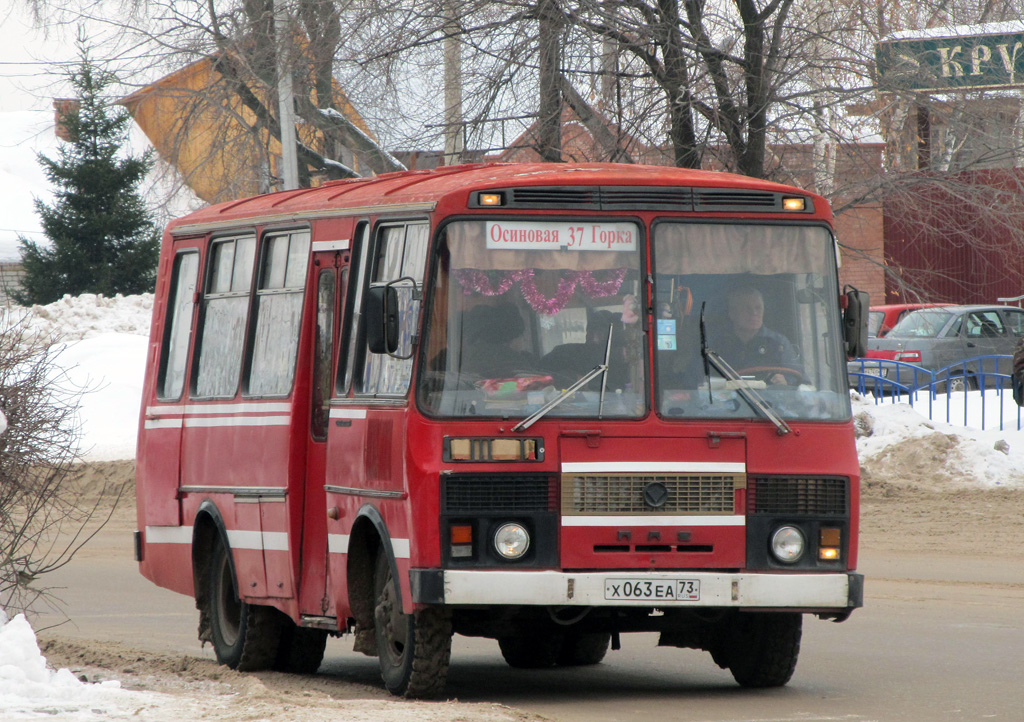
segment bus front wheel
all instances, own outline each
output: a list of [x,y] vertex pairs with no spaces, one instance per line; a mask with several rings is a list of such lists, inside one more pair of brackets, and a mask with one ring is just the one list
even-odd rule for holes
[[798,613],[740,613],[730,628],[724,658],[715,655],[716,662],[728,667],[734,678],[740,685],[750,688],[781,687],[788,683],[794,673],[799,653],[802,630],[802,615]]
[[386,688],[393,694],[410,698],[427,698],[439,696],[444,689],[450,660],[452,629],[450,616],[440,608],[428,607],[409,614],[403,613],[397,585],[387,555],[381,550],[377,558],[374,576],[374,624],[380,670]]
[[218,662],[231,668],[243,671],[255,671],[270,668],[276,660],[281,632],[281,625],[274,609],[247,603],[239,599],[229,551],[223,544],[218,543],[214,550],[208,583],[207,612],[210,623],[210,637]]

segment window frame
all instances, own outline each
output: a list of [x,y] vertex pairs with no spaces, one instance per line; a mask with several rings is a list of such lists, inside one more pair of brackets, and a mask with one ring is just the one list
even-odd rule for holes
[[[177,250],[171,261],[171,274],[168,284],[168,292],[166,296],[160,352],[160,357],[156,382],[155,395],[158,400],[171,402],[182,399],[189,387],[190,377],[190,367],[189,358],[196,329],[197,307],[201,305],[196,297],[201,277],[202,263],[201,247],[191,246]],[[185,356],[180,389],[176,395],[171,396],[164,393],[167,381],[172,344],[174,340],[177,323],[186,319],[177,317],[177,306],[181,268],[184,261],[187,256],[195,256],[195,264],[192,293],[192,298],[187,302],[190,307],[187,319],[188,329],[185,344]]]
[[[260,236],[254,266],[244,351],[244,362],[241,377],[242,397],[249,399],[281,399],[290,397],[294,390],[298,374],[298,357],[305,314],[306,294],[309,284],[309,266],[312,255],[312,230],[308,225],[303,227],[263,229]],[[253,367],[257,349],[257,329],[260,319],[260,310],[264,297],[300,294],[301,298],[296,326],[290,379],[287,390],[273,393],[255,393],[251,391]],[[268,254],[274,239],[286,237],[289,243],[284,257],[285,264],[283,282],[287,284],[289,275],[292,243],[295,236],[305,233],[307,248],[301,278],[302,286],[290,286],[284,285],[280,288],[261,288],[266,280]]]
[[[413,379],[424,309],[423,294],[429,268],[433,239],[430,219],[421,217],[400,219],[378,219],[374,226],[365,253],[361,255],[359,271],[358,306],[355,310],[357,326],[355,330],[354,357],[349,358],[349,365],[352,369],[350,386],[353,395],[362,399],[378,399],[390,401],[408,400],[413,384]],[[404,228],[402,239],[402,257],[398,264],[398,273],[402,274],[405,268],[409,229],[414,226],[422,226],[425,230],[426,245],[422,260],[417,287],[421,294],[414,325],[412,357],[400,360],[412,366],[409,382],[401,393],[386,393],[376,390],[369,391],[363,386],[368,361],[371,354],[365,343],[366,330],[363,315],[363,305],[369,289],[373,285],[381,286],[402,276],[385,281],[375,280],[386,258],[387,249],[382,248],[388,228]],[[376,354],[380,356],[391,356],[388,354]]]
[[[258,265],[256,261],[258,253],[258,235],[255,229],[234,229],[221,235],[209,239],[206,245],[206,253],[205,266],[202,270],[202,289],[199,300],[199,311],[194,330],[196,336],[193,346],[192,358],[190,366],[189,398],[195,400],[231,399],[237,397],[242,382],[247,340],[249,320],[251,313],[254,278]],[[223,394],[199,394],[198,389],[199,375],[205,337],[208,310],[211,300],[247,297],[245,316],[243,320],[243,335],[241,349],[238,360],[237,375],[233,391]],[[215,248],[219,245],[228,242],[234,242],[236,251],[233,259],[231,279],[234,279],[234,269],[237,258],[237,242],[244,239],[253,239],[253,262],[250,271],[248,290],[244,291],[230,291],[211,293],[209,289],[212,283],[215,271]]]

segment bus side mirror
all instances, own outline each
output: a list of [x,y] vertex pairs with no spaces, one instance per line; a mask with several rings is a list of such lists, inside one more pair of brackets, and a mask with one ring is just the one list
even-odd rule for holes
[[399,340],[399,309],[397,293],[395,287],[389,284],[381,286],[371,286],[367,293],[365,314],[366,324],[366,336],[369,349],[372,353],[381,354],[393,354],[398,350]]
[[869,305],[868,294],[852,287],[847,287],[844,296],[843,328],[847,357],[856,358],[863,357],[867,349]]

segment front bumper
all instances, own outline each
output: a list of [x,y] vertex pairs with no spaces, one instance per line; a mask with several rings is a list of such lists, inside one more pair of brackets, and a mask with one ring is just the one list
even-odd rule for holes
[[[466,605],[509,605],[679,608],[684,607],[721,607],[751,609],[783,609],[816,612],[848,611],[863,606],[863,575],[855,572],[818,574],[767,573],[665,572],[620,571],[575,573],[550,571],[488,571],[413,569],[410,573],[413,602],[420,604]],[[700,582],[700,601],[664,599],[605,599],[606,581],[623,579],[648,581],[665,584],[684,579]]]

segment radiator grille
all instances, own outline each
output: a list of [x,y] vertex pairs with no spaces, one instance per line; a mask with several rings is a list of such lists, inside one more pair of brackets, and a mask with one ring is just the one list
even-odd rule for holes
[[747,498],[748,514],[797,514],[820,515],[846,515],[848,511],[848,487],[846,478],[785,478],[762,477],[754,479],[748,487]]
[[600,187],[527,187],[514,189],[512,193],[512,205],[520,207],[557,207],[588,208],[597,209],[600,205]]
[[770,192],[746,191],[706,190],[695,189],[694,196],[695,209],[699,211],[760,211],[781,210],[781,195]]
[[655,209],[691,211],[693,206],[692,189],[681,187],[602,187],[601,192],[601,203],[602,209],[609,210],[620,208]]
[[443,511],[449,513],[483,513],[490,512],[507,513],[545,511],[552,510],[555,496],[554,479],[545,475],[449,475],[442,478]]
[[[734,514],[735,489],[744,487],[745,479],[743,475],[721,474],[666,475],[662,474],[612,475],[570,475],[563,475],[562,510],[563,514],[683,514]],[[653,507],[645,498],[645,489],[652,484],[661,484],[667,493],[663,504]]]

